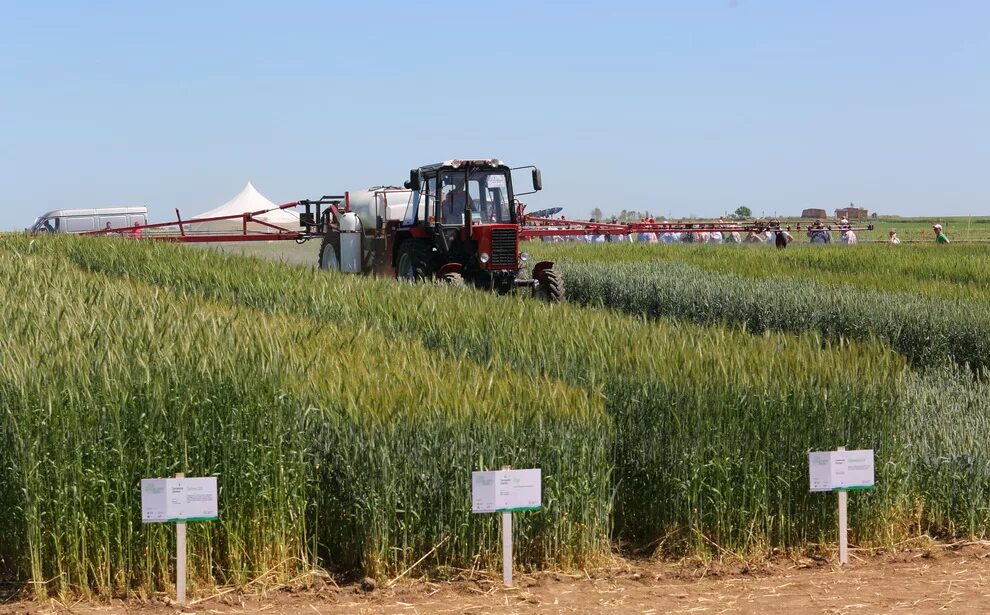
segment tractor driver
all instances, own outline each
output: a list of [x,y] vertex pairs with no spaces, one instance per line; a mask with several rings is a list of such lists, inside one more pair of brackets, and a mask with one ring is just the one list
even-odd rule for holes
[[464,214],[467,208],[472,205],[472,200],[465,188],[465,177],[463,173],[444,174],[443,183],[444,197],[441,204],[442,219],[444,224],[455,225],[464,225]]

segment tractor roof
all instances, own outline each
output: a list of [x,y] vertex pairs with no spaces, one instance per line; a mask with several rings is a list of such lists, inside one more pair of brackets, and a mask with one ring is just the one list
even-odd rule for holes
[[469,164],[473,166],[487,166],[496,167],[505,166],[500,159],[493,158],[491,159],[453,159],[420,167],[420,172],[428,172],[447,167],[457,168]]

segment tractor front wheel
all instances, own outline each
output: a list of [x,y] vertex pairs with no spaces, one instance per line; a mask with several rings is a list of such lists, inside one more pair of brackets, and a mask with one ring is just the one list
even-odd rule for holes
[[419,282],[433,278],[434,274],[432,246],[424,242],[410,239],[402,243],[400,247],[396,264],[396,275],[398,279],[413,282]]
[[563,280],[558,271],[550,266],[548,268],[540,270],[536,277],[536,283],[533,287],[533,297],[539,300],[551,303],[563,302],[565,298],[565,292]]
[[442,284],[454,287],[461,287],[465,286],[465,281],[461,273],[457,272],[449,272],[441,275],[440,281]]

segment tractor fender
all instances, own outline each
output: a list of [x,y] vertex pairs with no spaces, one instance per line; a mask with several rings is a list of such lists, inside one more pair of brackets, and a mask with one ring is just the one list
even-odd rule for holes
[[544,270],[549,269],[554,267],[554,261],[540,261],[534,265],[532,272],[532,276],[534,279],[538,277],[540,273]]
[[455,262],[451,262],[442,266],[437,270],[436,275],[437,278],[441,278],[445,275],[449,273],[460,273],[464,266],[460,263]]

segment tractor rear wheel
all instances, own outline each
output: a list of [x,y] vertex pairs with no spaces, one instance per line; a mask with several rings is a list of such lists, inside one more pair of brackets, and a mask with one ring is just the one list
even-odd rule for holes
[[319,259],[319,269],[340,271],[340,234],[336,232],[327,232],[323,237],[320,250]]
[[536,283],[533,288],[533,297],[539,300],[551,303],[563,302],[565,298],[565,291],[562,277],[556,269],[551,267],[541,270],[536,277]]
[[396,264],[396,275],[398,279],[413,282],[418,282],[432,279],[434,274],[432,246],[423,241],[409,239],[402,243],[400,247]]

